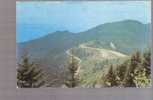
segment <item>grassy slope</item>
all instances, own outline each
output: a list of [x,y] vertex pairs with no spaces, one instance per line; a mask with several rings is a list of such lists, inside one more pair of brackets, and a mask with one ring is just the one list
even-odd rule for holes
[[75,48],[75,53],[74,57],[79,56],[81,60],[79,68],[79,72],[81,83],[80,85],[86,87],[92,87],[96,84],[102,84],[102,76],[106,74],[108,69],[109,69],[109,65],[119,63],[128,58],[128,56],[124,54],[111,50],[106,49],[96,48],[90,47],[85,44],[80,44],[78,48]]
[[[114,43],[117,49],[115,51],[120,52],[128,55],[129,54],[133,52],[134,50],[139,49],[140,51],[148,45],[149,29],[149,25],[143,24],[137,21],[130,20],[126,20],[124,21],[116,22],[103,24],[86,31],[75,34],[72,33],[67,31],[60,32],[60,31],[50,34],[41,38],[26,42],[17,44],[18,52],[23,48],[27,49],[28,52],[32,58],[33,59],[37,58],[38,59],[43,60],[43,64],[44,63],[42,67],[47,67],[46,70],[49,73],[54,73],[54,72],[59,70],[59,69],[63,70],[63,68],[65,65],[67,57],[66,56],[66,51],[69,49],[84,43],[86,43],[90,41],[100,41],[101,44],[102,42],[102,46],[97,43],[94,43],[94,47],[93,44],[91,47],[101,48],[101,50],[96,49],[92,50],[90,49],[86,50],[85,48],[83,49],[79,49],[82,51],[77,53],[77,56],[83,60],[85,60],[80,64],[82,65],[84,69],[80,69],[80,72],[86,70],[87,73],[83,73],[87,75],[83,75],[85,80],[89,81],[84,83],[90,83],[90,81],[97,80],[93,77],[101,76],[97,73],[101,73],[100,71],[95,73],[94,71],[99,70],[100,70],[105,67],[108,63],[108,60],[104,61],[102,56],[100,55],[104,54],[99,52],[107,52],[105,56],[110,56],[110,53],[111,53],[111,56],[116,57],[116,53],[109,52],[104,49],[108,49],[113,50],[109,47],[110,42]],[[120,61],[118,59],[116,60],[109,61],[109,65],[111,63],[116,63]],[[91,74],[90,72],[92,72],[92,76]]]

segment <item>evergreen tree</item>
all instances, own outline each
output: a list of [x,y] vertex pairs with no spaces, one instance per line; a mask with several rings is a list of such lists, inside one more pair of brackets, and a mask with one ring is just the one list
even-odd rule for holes
[[130,61],[128,68],[128,73],[126,77],[124,86],[127,87],[136,87],[136,84],[134,82],[134,72],[136,68],[141,67],[141,65],[140,65],[142,60],[141,57],[141,55],[139,51],[138,51],[132,55]]
[[136,68],[134,72],[134,76],[133,80],[137,88],[138,87],[146,87],[151,85],[150,82],[151,84],[151,79],[147,77],[146,73],[146,69],[143,67],[138,67],[140,68]]
[[136,68],[134,72],[134,79],[133,79],[136,86],[137,87],[146,87],[151,85],[151,75],[150,77],[151,73],[151,52],[150,51],[146,51],[143,55],[143,63],[142,61],[141,65],[138,65],[140,66]]
[[35,67],[34,63],[30,63],[28,57],[23,57],[23,58],[20,64],[18,64],[17,75],[17,86],[21,88],[37,88],[43,86],[45,82],[42,80],[42,78],[43,74],[42,74],[41,70]]
[[134,87],[146,87],[151,85],[151,75],[150,77],[151,71],[150,73],[151,60],[150,55],[151,57],[150,51],[145,52],[142,57],[140,53],[140,52],[137,51],[137,52],[132,55],[131,58],[122,63],[123,64],[116,65],[116,68],[113,72],[113,68],[112,64],[108,72],[104,78],[104,82],[107,87],[117,86]]
[[147,78],[148,77],[150,77],[151,73],[151,51],[149,50],[145,52],[144,51],[143,58],[143,66],[145,67],[146,71]]
[[128,62],[126,60],[123,64],[117,65],[116,72],[115,70],[116,74],[116,77],[118,85],[123,85],[124,83],[123,84],[127,70],[127,66]]
[[77,74],[77,70],[79,66],[78,67],[78,62],[77,61],[74,57],[73,52],[73,50],[71,50],[71,54],[68,67],[68,71],[69,75],[68,73],[68,78],[65,83],[66,86],[70,88],[76,87],[78,84],[78,76],[75,74]]
[[111,65],[109,70],[108,71],[108,72],[105,77],[104,82],[107,88],[108,87],[117,86],[116,76],[113,69],[113,66]]

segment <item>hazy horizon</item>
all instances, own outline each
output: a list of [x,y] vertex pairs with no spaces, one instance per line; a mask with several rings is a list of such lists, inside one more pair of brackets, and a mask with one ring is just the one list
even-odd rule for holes
[[112,22],[124,20],[135,20],[139,21],[144,24],[152,22],[151,21],[151,5],[149,1],[130,1],[122,2],[120,1],[112,2],[67,2],[51,1],[53,2],[17,2],[16,5],[16,42],[23,42],[35,39],[56,31],[65,31],[65,30],[76,33],[79,32],[87,30],[98,25],[110,22]]

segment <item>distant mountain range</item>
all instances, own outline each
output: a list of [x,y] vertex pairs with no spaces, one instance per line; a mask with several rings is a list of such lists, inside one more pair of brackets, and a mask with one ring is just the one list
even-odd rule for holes
[[18,59],[20,58],[21,52],[24,48],[28,52],[32,60],[33,59],[42,59],[49,64],[48,65],[48,66],[57,67],[62,66],[63,63],[65,63],[66,51],[70,49],[71,48],[77,47],[82,44],[87,43],[91,46],[106,49],[110,49],[124,54],[129,55],[136,50],[138,50],[142,51],[146,48],[149,47],[149,42],[150,24],[144,24],[138,21],[132,20],[123,20],[125,21],[121,21],[103,24],[92,28],[86,31],[78,33],[74,33],[67,31],[57,31],[53,33],[51,33],[43,37],[26,42],[20,43],[17,44],[17,51]]

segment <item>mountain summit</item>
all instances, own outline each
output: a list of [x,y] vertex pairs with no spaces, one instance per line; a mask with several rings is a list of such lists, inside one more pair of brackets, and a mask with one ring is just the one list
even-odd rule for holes
[[[38,57],[47,59],[49,62],[54,63],[54,61],[58,61],[60,58],[60,60],[66,55],[65,52],[69,49],[77,46],[83,43],[85,43],[93,41],[98,41],[93,44],[95,46],[99,45],[98,42],[99,40],[101,45],[101,47],[105,49],[112,49],[112,47],[110,47],[110,42],[112,46],[112,44],[115,44],[115,51],[123,53],[127,55],[131,53],[135,50],[140,50],[140,51],[147,47],[149,42],[149,32],[150,28],[148,24],[144,24],[138,21],[132,20],[123,20],[125,21],[121,21],[109,23],[99,25],[86,31],[78,33],[74,33],[67,31],[57,31],[53,33],[37,39],[22,43],[18,43],[17,46],[17,51],[21,51],[23,48],[27,50],[30,55],[32,55],[33,58]],[[20,52],[18,52],[18,55],[20,55]]]

